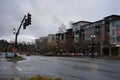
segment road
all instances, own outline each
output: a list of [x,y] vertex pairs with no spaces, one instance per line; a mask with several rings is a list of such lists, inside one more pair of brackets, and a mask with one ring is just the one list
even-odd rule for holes
[[27,59],[20,61],[14,62],[10,62],[5,59],[5,58],[1,56],[0,59],[0,77],[28,77],[36,75],[41,75],[51,77],[59,77],[66,80],[120,80],[120,61],[118,60],[104,60],[100,59],[86,58],[81,58],[63,57],[54,57],[36,56],[23,56]]

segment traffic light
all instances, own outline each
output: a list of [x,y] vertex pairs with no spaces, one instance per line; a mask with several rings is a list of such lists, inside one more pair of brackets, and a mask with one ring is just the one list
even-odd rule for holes
[[31,14],[28,13],[27,15],[28,25],[31,25]]
[[26,29],[26,23],[23,24],[23,29]]
[[23,24],[23,29],[26,29],[26,26],[30,25],[29,24],[28,19],[25,19],[25,22]]
[[28,19],[25,19],[25,25],[28,26],[29,24],[29,23]]
[[27,16],[26,15],[24,21],[23,25],[23,29],[26,29],[26,26],[31,25],[31,14],[28,13]]

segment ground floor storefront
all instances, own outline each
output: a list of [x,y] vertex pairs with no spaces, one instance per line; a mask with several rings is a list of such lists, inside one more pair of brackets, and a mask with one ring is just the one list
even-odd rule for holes
[[103,49],[103,53],[104,55],[115,56],[120,56],[120,47],[104,47]]

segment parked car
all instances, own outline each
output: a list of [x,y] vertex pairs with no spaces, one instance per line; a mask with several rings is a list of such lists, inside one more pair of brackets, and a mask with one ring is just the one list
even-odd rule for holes
[[83,56],[85,54],[79,53],[75,53],[76,56]]
[[15,53],[10,52],[6,52],[6,53],[5,57],[8,58],[14,58],[15,57]]

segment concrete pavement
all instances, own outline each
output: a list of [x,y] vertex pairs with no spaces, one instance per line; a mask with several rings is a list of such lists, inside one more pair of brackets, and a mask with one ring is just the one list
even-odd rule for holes
[[23,56],[27,59],[21,61],[15,62],[9,62],[5,60],[0,61],[0,76],[11,77],[29,77],[37,75],[41,75],[51,77],[58,77],[62,78],[66,80],[120,80],[120,69],[119,71],[120,65],[120,61],[118,60],[105,60],[101,59],[87,58],[80,58],[62,57],[54,57],[36,56]]

